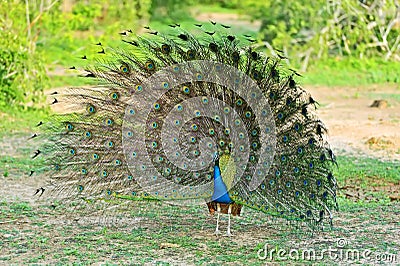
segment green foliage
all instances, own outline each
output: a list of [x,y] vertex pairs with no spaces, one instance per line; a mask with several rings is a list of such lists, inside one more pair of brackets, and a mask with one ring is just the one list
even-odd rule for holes
[[36,52],[32,37],[33,31],[25,19],[25,6],[17,1],[13,2],[3,2],[0,8],[0,42],[0,109],[11,109],[18,108],[27,109],[27,106],[38,106],[43,97],[43,91],[47,86],[48,82],[41,54]]
[[302,63],[303,71],[315,60],[324,59],[334,56],[351,56],[356,58],[375,57],[384,57],[385,59],[400,60],[400,23],[397,8],[393,1],[336,1],[314,0],[310,1],[304,0],[294,1],[282,0],[270,1],[247,0],[243,1],[234,1],[236,6],[247,13],[254,19],[261,20],[262,25],[259,34],[259,39],[275,48],[282,49],[294,61],[295,65]]

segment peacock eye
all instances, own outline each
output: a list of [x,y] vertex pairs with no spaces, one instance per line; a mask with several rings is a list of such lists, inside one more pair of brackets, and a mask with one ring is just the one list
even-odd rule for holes
[[117,92],[112,92],[111,94],[110,92],[110,97],[111,99],[116,100],[119,98],[119,93]]
[[130,68],[129,67],[126,63],[123,63],[120,67],[120,71],[125,74],[130,72]]
[[189,50],[188,49],[187,54],[188,59],[194,59],[196,55],[196,54],[193,50]]
[[153,71],[155,68],[154,62],[152,60],[148,60],[145,64],[146,69],[150,71]]
[[161,52],[164,54],[169,54],[171,50],[171,47],[167,44],[163,44],[161,47]]
[[92,105],[90,103],[87,107],[87,109],[86,109],[89,114],[94,114],[96,112],[96,108]]

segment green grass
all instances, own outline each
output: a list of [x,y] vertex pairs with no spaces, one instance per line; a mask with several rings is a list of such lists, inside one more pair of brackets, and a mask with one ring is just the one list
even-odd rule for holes
[[[140,221],[106,227],[99,224],[80,224],[74,221],[74,217],[78,218],[85,213],[76,213],[70,217],[45,206],[32,206],[26,202],[0,202],[0,219],[5,222],[0,226],[0,233],[5,236],[0,240],[3,247],[2,260],[23,263],[43,263],[51,261],[55,264],[76,263],[82,265],[97,263],[130,263],[137,264],[148,263],[160,265],[167,265],[185,261],[197,265],[219,265],[225,263],[231,263],[241,265],[260,265],[270,261],[266,259],[258,259],[257,252],[267,243],[268,247],[288,250],[295,248],[301,250],[313,248],[318,252],[330,246],[335,247],[336,239],[343,238],[349,242],[347,248],[370,249],[376,252],[385,252],[395,255],[398,249],[393,237],[386,238],[385,230],[392,227],[390,220],[399,204],[375,203],[356,203],[343,199],[339,199],[341,210],[334,222],[334,227],[323,232],[311,234],[303,232],[301,226],[297,229],[280,220],[275,220],[251,210],[246,210],[242,217],[233,219],[234,238],[212,236],[215,220],[208,216],[203,205],[193,208],[173,206],[154,202],[150,203],[138,202],[132,209],[132,216]],[[18,230],[13,229],[11,222],[25,221]],[[322,265],[335,262],[328,257],[321,261],[313,262]],[[222,216],[221,229],[226,226],[226,217]],[[378,221],[372,217],[386,217],[390,219]],[[288,261],[276,259],[275,261],[284,265]],[[313,261],[299,260],[305,264],[311,264]]]
[[301,81],[307,84],[329,86],[336,86],[353,87],[374,84],[400,84],[400,69],[398,66],[398,62],[384,61],[382,59],[376,58],[362,60],[350,58],[344,58],[337,60],[332,58],[327,60],[322,60],[311,65],[306,73],[304,73],[304,79]]
[[39,122],[44,120],[48,116],[49,112],[48,109],[39,109],[27,108],[27,110],[23,110],[17,109],[13,107],[9,107],[11,108],[4,110],[0,110],[0,117],[1,121],[0,126],[0,137],[6,136],[11,134],[25,132],[31,132]]
[[335,169],[335,175],[337,178],[339,183],[345,183],[345,182],[358,180],[363,182],[360,184],[369,185],[374,185],[373,183],[371,184],[371,180],[375,180],[379,186],[383,183],[388,182],[395,183],[400,182],[400,162],[398,161],[389,162],[371,158],[354,157],[342,156],[338,156],[337,160],[339,167]]

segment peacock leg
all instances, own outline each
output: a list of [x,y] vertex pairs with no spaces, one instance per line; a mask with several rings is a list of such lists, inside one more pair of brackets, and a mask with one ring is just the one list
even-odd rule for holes
[[219,227],[219,223],[220,211],[221,210],[220,207],[219,202],[217,205],[217,221],[215,233],[217,235],[220,233],[218,227]]
[[227,232],[227,236],[232,236],[230,229],[231,213],[231,205],[229,205],[228,210],[228,223]]

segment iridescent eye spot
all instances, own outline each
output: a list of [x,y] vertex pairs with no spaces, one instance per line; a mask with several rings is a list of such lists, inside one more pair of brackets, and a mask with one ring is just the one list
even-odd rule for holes
[[111,99],[116,100],[119,98],[119,94],[116,92],[114,92],[110,94]]
[[192,124],[191,128],[192,128],[193,131],[197,131],[198,129],[198,125],[196,124]]
[[102,171],[102,175],[103,177],[107,177],[108,175],[107,171],[103,170],[105,171]]
[[288,188],[291,187],[291,182],[287,182],[286,184],[286,188],[287,186]]
[[215,115],[214,118],[215,121],[220,122],[220,118],[221,119],[219,115]]
[[188,58],[190,59],[194,59],[195,57],[195,52],[191,50],[188,50],[187,53]]
[[180,125],[180,120],[175,120],[175,125],[178,126]]
[[150,61],[147,61],[145,65],[147,70],[154,70],[155,68],[153,61],[149,60]]
[[175,72],[179,72],[180,68],[178,66],[174,66],[173,69]]
[[244,102],[240,99],[238,99],[237,101],[236,99],[236,104],[237,106],[241,106],[243,103]]
[[279,195],[282,194],[283,191],[281,189],[277,189],[279,190],[277,191]]
[[194,137],[190,137],[190,141],[191,143],[195,143],[196,142],[196,138]]
[[119,166],[120,165],[123,163],[118,159],[115,160],[115,165]]
[[161,106],[160,105],[159,103],[155,103],[154,106],[154,107],[155,110],[159,110]]
[[269,182],[270,185],[274,185],[275,183],[275,182],[272,178]]
[[92,114],[96,112],[96,110],[94,106],[92,105],[88,105],[87,108],[87,112],[90,114]]
[[309,164],[309,168],[313,168],[314,166],[314,165],[311,161]]
[[246,111],[245,114],[246,118],[251,118],[252,114],[250,111]]
[[284,141],[282,142],[286,142],[284,143],[288,142],[289,138],[287,136],[283,136],[282,140]]
[[239,137],[240,139],[244,139],[245,136],[244,133],[240,132],[242,133],[239,133]]
[[75,149],[71,148],[69,151],[69,152],[71,155],[75,155],[76,153]]
[[303,181],[304,186],[307,186],[308,185],[308,181],[306,180]]
[[113,120],[109,118],[110,119],[106,119],[106,123],[108,126],[112,126],[113,124]]
[[182,111],[183,110],[183,106],[180,104],[176,105],[177,112],[178,111]]
[[84,190],[84,187],[82,185],[78,185],[77,189],[78,187],[78,191],[80,191],[80,192]]
[[167,82],[163,82],[162,85],[164,89],[168,89],[169,87],[169,83]]
[[278,116],[277,116],[279,120],[283,119],[284,116],[283,113],[278,113]]
[[133,180],[133,176],[129,175],[128,175],[127,179],[129,180]]
[[221,140],[220,139],[219,144],[221,147],[225,145],[225,141]]
[[141,92],[143,89],[142,85],[136,85],[136,90],[139,92]]
[[158,126],[157,122],[153,122],[152,125],[153,130],[154,129],[158,128]]
[[235,120],[235,125],[239,126],[241,123],[242,122],[238,119]]
[[133,158],[137,157],[137,153],[136,152],[132,152],[132,157],[135,157]]
[[129,132],[128,130],[127,135],[129,137],[133,136],[133,134],[130,130]]
[[225,130],[225,135],[229,135],[231,131],[229,130],[231,129],[227,128]]
[[201,116],[201,112],[199,110],[195,110],[194,115],[195,113],[196,118],[197,117]]
[[251,133],[253,137],[254,136],[257,136],[258,135],[258,131],[254,129]]
[[188,86],[184,86],[182,89],[183,93],[185,94],[189,94],[190,92],[190,88]]
[[300,192],[298,191],[296,191],[295,194],[296,197],[299,197],[300,196]]
[[321,180],[317,180],[316,182],[317,186],[321,186],[322,184]]
[[263,109],[262,112],[261,110],[262,116],[267,116],[268,114],[267,110]]
[[126,73],[130,72],[129,71],[129,66],[126,64],[122,64],[120,67],[121,72]]
[[214,129],[210,128],[212,129],[209,129],[209,133],[210,135],[214,135],[215,133]]
[[152,145],[153,148],[157,148],[158,147],[158,143],[155,141],[153,141],[151,145]]
[[163,44],[161,47],[161,49],[162,53],[167,54],[171,51],[171,49],[169,45],[167,44]]
[[131,109],[130,108],[129,112],[132,116],[133,115],[135,114],[135,110]]
[[95,153],[92,155],[93,160],[94,159],[95,160],[99,159],[99,155]]
[[203,104],[207,104],[209,101],[207,97],[202,97],[202,100]]
[[230,108],[228,107],[224,107],[224,113],[228,114],[230,112]]
[[295,166],[294,171],[296,174],[300,172],[300,170],[297,166],[296,168]]
[[67,131],[73,131],[74,127],[71,123],[67,123],[66,126]]
[[85,175],[88,173],[87,170],[88,169],[82,168],[81,171],[82,174]]
[[245,149],[243,145],[241,145],[240,147],[239,145],[239,150],[242,151],[246,150]]
[[296,123],[294,126],[294,129],[297,131],[301,130],[300,129],[300,125]]
[[298,154],[302,154],[303,152],[303,148],[301,147],[300,146],[297,150]]
[[92,135],[90,131],[86,131],[88,132],[85,132],[85,137],[87,138],[91,138]]
[[108,142],[108,147],[110,147],[110,148],[114,146],[114,143],[111,141]]

